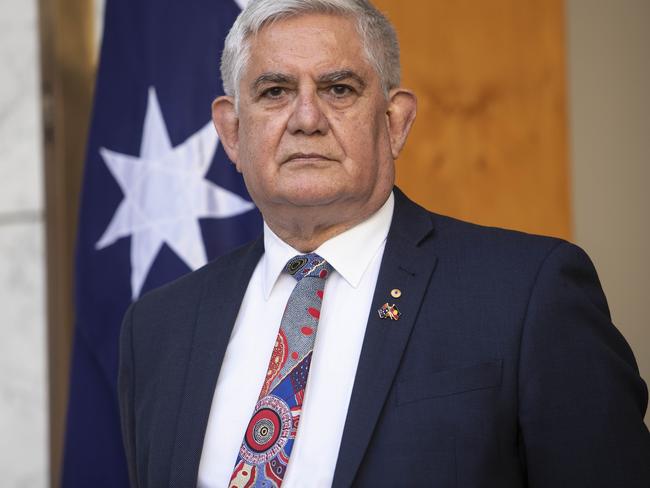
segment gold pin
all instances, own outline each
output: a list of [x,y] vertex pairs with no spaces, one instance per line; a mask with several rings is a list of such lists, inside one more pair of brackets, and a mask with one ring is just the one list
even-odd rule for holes
[[392,289],[390,293],[393,298],[400,298],[402,294],[401,290],[396,288],[397,289]]

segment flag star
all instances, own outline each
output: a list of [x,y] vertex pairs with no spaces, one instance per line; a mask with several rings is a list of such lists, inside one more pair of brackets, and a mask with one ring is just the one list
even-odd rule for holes
[[214,156],[218,143],[218,136],[210,122],[180,145],[172,147],[155,90],[150,88],[139,157],[119,153],[102,147],[99,151],[105,163],[122,190],[124,197],[115,212],[107,228],[94,247],[99,250],[109,246],[121,238],[131,236],[131,286],[133,300],[139,296],[147,276],[163,244],[167,244],[179,258],[183,260],[190,269],[197,269],[208,262],[198,218],[227,218],[246,212],[254,208],[252,203],[204,178]]

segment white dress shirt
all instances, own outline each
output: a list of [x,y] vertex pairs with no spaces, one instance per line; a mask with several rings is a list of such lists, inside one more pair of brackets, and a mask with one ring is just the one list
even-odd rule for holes
[[[335,271],[326,281],[318,329],[298,431],[282,486],[286,488],[303,487],[330,487],[332,482],[352,390],[370,309],[380,305],[371,303],[393,213],[394,198],[392,192],[385,204],[367,220],[324,243],[315,251],[332,265]],[[265,224],[264,229],[265,252],[252,275],[232,332],[215,389],[201,457],[198,480],[198,488],[219,488],[228,486],[242,441],[262,387],[284,309],[295,283],[294,277],[282,272],[288,260],[300,253],[276,236]]]

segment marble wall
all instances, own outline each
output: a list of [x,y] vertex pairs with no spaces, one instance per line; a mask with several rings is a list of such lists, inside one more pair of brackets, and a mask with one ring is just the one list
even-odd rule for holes
[[39,81],[37,3],[33,0],[18,2],[14,0],[0,0],[0,63],[3,68],[0,77],[0,472],[1,486],[9,488],[47,487],[47,412],[44,235],[40,99]]

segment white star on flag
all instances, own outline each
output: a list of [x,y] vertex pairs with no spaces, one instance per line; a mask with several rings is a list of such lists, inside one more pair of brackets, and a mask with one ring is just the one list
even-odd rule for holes
[[208,262],[198,218],[225,218],[241,214],[254,208],[254,204],[204,178],[209,168],[218,144],[218,137],[211,121],[177,147],[172,147],[155,90],[150,88],[139,157],[119,153],[102,147],[99,151],[105,163],[124,193],[124,197],[103,235],[96,244],[96,249],[100,250],[112,244],[122,237],[132,236],[130,257],[131,263],[131,286],[133,300],[139,296],[149,271],[163,244],[167,244],[191,269],[197,269]]

